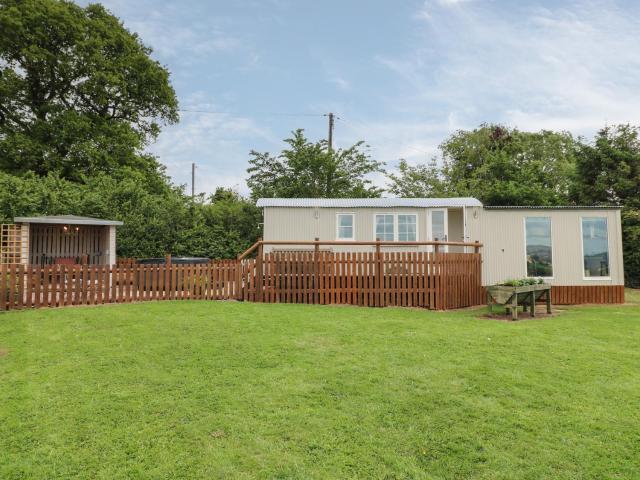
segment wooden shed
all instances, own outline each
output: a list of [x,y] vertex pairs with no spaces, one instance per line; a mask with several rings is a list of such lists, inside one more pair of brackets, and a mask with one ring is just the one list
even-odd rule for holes
[[86,263],[92,265],[112,265],[116,263],[116,227],[124,224],[119,221],[69,215],[58,216],[16,217],[13,224],[3,224],[0,230],[0,263],[7,264],[20,263],[26,265],[63,264]]

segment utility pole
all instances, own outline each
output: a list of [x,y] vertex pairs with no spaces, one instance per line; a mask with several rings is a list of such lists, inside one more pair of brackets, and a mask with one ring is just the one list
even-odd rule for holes
[[195,174],[196,164],[194,163],[192,163],[191,182],[191,187],[192,193],[191,191],[192,201],[193,201],[195,197]]
[[334,119],[334,115],[332,112],[328,113],[329,120],[328,141],[328,150],[332,152],[333,146],[333,139]]

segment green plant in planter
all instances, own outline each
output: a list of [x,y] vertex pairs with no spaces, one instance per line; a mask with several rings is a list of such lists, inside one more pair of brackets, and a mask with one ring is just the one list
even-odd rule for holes
[[527,277],[529,278],[517,279],[509,279],[504,281],[501,285],[515,287],[541,284],[545,283],[543,278],[539,278]]

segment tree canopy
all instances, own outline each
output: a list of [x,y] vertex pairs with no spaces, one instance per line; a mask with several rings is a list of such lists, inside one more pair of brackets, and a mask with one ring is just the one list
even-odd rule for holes
[[625,124],[605,127],[598,132],[592,143],[581,142],[578,149],[575,176],[572,189],[573,200],[580,204],[596,204],[623,205],[622,218],[623,248],[626,282],[629,286],[640,287],[640,252],[638,248],[640,240],[640,128]]
[[268,153],[250,152],[247,184],[251,191],[252,198],[269,197],[311,198],[332,197],[340,198],[347,197],[379,197],[382,192],[381,188],[375,187],[368,175],[382,171],[382,163],[374,160],[364,150],[364,142],[359,142],[346,149],[330,150],[325,140],[311,142],[306,138],[302,129],[292,132],[292,137],[284,140],[288,147],[275,157]]
[[575,160],[575,142],[570,134],[549,131],[527,132],[498,125],[483,125],[471,131],[457,131],[440,145],[442,165],[439,169],[435,161],[428,165],[411,166],[404,161],[400,163],[399,173],[389,175],[389,192],[403,196],[432,196],[436,195],[457,196],[474,196],[487,205],[563,205],[568,203]]
[[583,142],[579,144],[576,166],[576,173],[573,184],[572,195],[576,202],[590,204],[611,204],[616,205],[623,204],[628,207],[640,208],[640,128],[626,124],[605,127],[598,132],[593,143]]
[[450,191],[462,196],[475,196],[487,205],[562,205],[567,203],[574,160],[574,141],[570,134],[547,131],[535,132],[525,132],[497,125],[484,125],[469,132],[460,131],[453,135],[441,145],[444,161],[443,173]]
[[399,197],[408,198],[433,197],[444,197],[448,196],[448,187],[439,168],[435,160],[428,164],[410,165],[404,158],[399,161],[398,173],[389,172],[387,175],[389,180],[387,190],[392,194]]
[[102,172],[111,174],[123,166],[153,173],[159,168],[156,159],[142,152],[143,147],[159,133],[159,122],[174,122],[178,120],[176,95],[169,82],[169,71],[150,57],[151,50],[143,44],[137,35],[128,31],[119,20],[97,3],[81,8],[72,2],[53,0],[3,0],[0,5],[0,169],[15,175],[30,171],[42,176],[53,172],[66,179],[81,181],[86,177]]

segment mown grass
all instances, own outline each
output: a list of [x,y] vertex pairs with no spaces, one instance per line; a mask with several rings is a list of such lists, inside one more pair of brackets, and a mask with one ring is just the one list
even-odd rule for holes
[[224,302],[162,302],[142,304],[27,311],[0,315],[0,479],[37,478],[446,478],[511,479],[568,478],[638,478],[640,465],[640,308],[632,306],[571,308],[556,317],[510,323],[477,318],[481,309],[442,313],[406,309],[272,305]]

